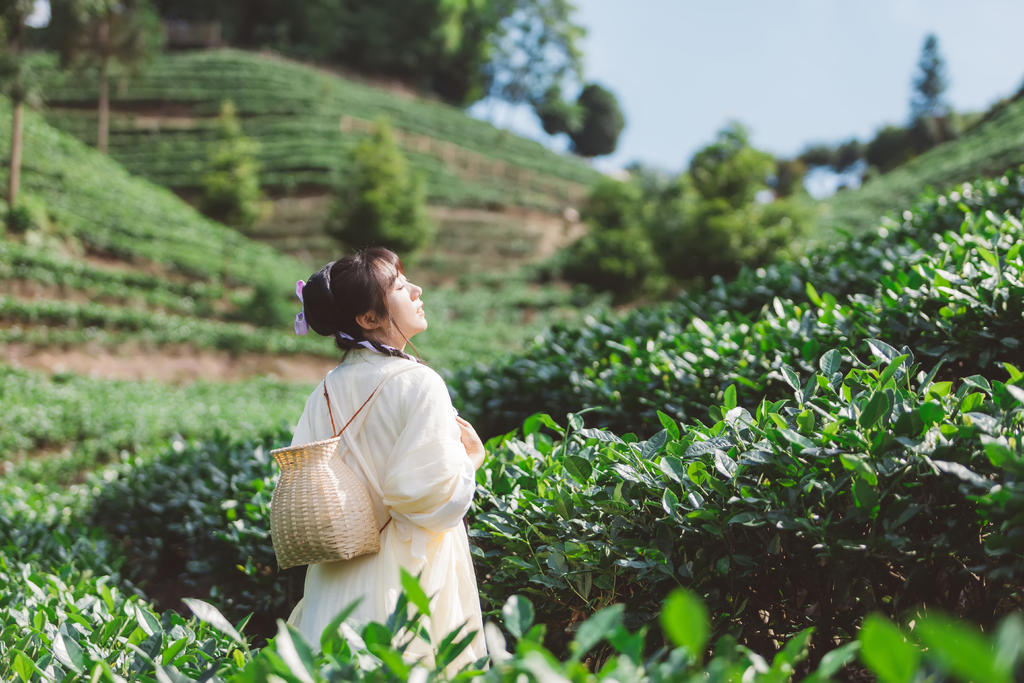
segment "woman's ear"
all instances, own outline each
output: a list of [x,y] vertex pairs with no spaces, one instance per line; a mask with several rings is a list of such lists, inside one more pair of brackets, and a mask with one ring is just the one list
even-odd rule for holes
[[361,328],[367,331],[371,331],[381,327],[381,323],[373,311],[368,311],[355,317],[355,320]]

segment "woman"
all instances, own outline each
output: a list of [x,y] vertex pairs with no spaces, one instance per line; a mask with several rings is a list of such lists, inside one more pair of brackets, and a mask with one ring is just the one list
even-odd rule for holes
[[[288,620],[312,643],[319,643],[322,631],[345,606],[360,600],[348,623],[358,628],[370,621],[386,622],[401,593],[399,567],[418,577],[430,600],[431,616],[424,623],[434,645],[451,631],[462,626],[460,637],[475,629],[477,636],[452,666],[456,669],[485,655],[479,599],[463,517],[470,506],[475,487],[474,476],[486,453],[472,425],[458,417],[440,375],[403,352],[411,337],[427,329],[420,288],[407,280],[398,257],[388,249],[372,248],[326,265],[298,289],[304,307],[296,322],[296,331],[303,334],[307,325],[323,336],[333,336],[344,357],[310,396],[293,435],[293,446],[332,437],[334,424],[343,425],[356,415],[344,433],[346,462],[366,484],[381,533],[380,553],[308,566],[303,597]],[[429,646],[418,638],[407,653],[432,660]],[[330,396],[330,414],[324,388]]]

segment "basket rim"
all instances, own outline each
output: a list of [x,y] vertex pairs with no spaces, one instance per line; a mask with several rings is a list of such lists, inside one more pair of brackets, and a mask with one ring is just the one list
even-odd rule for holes
[[339,441],[342,438],[340,434],[336,436],[304,444],[299,444],[273,449],[268,453],[272,456],[277,453],[282,453],[299,450]]

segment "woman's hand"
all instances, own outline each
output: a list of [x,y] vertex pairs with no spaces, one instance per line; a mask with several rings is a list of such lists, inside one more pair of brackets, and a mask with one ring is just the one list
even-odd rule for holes
[[461,434],[461,440],[468,455],[476,470],[482,466],[486,453],[482,441],[473,427],[470,423],[461,417],[456,416],[456,420],[459,426]]

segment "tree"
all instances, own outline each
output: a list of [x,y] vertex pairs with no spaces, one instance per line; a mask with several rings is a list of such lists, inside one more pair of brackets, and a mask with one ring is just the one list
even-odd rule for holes
[[561,85],[552,85],[546,92],[543,98],[535,107],[535,112],[545,132],[550,135],[556,135],[578,129],[582,122],[582,111],[578,104],[567,102],[562,95]]
[[35,94],[32,85],[34,81],[23,53],[26,23],[33,10],[34,4],[33,0],[1,0],[0,5],[0,32],[2,32],[3,52],[0,56],[0,88],[11,99],[12,109],[11,138],[9,166],[8,205],[10,209],[14,209],[17,202],[19,187],[22,150],[23,110],[25,102]]
[[371,136],[358,144],[349,156],[347,165],[335,192],[335,199],[327,223],[327,231],[347,247],[384,246],[400,252],[404,258],[411,257],[431,239],[434,229],[426,213],[425,194],[422,180],[410,172],[407,162],[395,141],[390,125],[381,121]]
[[924,116],[945,116],[950,109],[942,96],[948,86],[944,59],[939,52],[938,39],[934,34],[928,34],[923,43],[913,82],[913,89],[910,105],[912,123]]
[[581,119],[579,127],[568,132],[572,143],[573,151],[581,156],[594,157],[612,153],[616,148],[619,136],[625,125],[625,120],[614,94],[596,83],[592,83],[585,86],[581,92],[577,101]]
[[51,12],[53,33],[61,51],[62,63],[65,67],[95,70],[99,78],[97,148],[105,153],[107,149],[109,126],[109,81],[113,72],[120,72],[124,75],[135,75],[142,69],[148,60],[159,48],[162,37],[158,17],[148,0],[51,0]]
[[201,180],[203,191],[199,208],[207,215],[228,225],[244,229],[250,227],[259,217],[262,211],[261,195],[258,176],[258,166],[255,157],[259,147],[242,133],[233,102],[228,100],[222,103],[218,121],[218,139],[212,147],[207,163],[207,169]]
[[864,156],[867,164],[876,168],[879,172],[884,173],[902,164],[914,156],[914,152],[909,135],[908,129],[896,126],[885,126],[875,136],[865,149]]
[[750,145],[749,134],[743,124],[732,122],[718,132],[714,142],[698,151],[692,158],[689,167],[689,173],[697,193],[706,199],[720,199],[734,209],[752,202],[759,191],[770,188],[768,182],[775,170],[775,161],[770,154],[755,149]]
[[500,20],[490,39],[490,58],[485,69],[491,97],[513,104],[526,103],[535,106],[542,101],[552,86],[562,85],[566,80],[579,82],[582,74],[582,54],[577,44],[585,34],[585,30],[573,22],[574,5],[568,0],[500,0],[498,14]]
[[645,224],[646,217],[645,196],[639,184],[634,182],[622,182],[608,178],[600,180],[590,193],[584,206],[582,217],[588,226],[588,233],[567,247],[562,256],[562,275],[569,280],[587,285],[595,289],[611,292],[618,301],[631,299],[650,290],[660,277],[661,265],[647,235]]
[[771,155],[752,147],[746,129],[735,121],[722,129],[713,142],[697,152],[691,160],[688,172],[662,187],[649,224],[650,237],[667,273],[682,282],[732,275],[745,265],[756,265],[770,260],[807,229],[811,218],[799,192],[780,200],[765,201],[761,192],[770,189],[771,180],[779,183],[777,162]]

